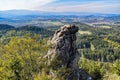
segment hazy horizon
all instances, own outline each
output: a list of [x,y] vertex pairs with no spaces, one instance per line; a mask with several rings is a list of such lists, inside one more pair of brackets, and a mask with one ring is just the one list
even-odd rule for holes
[[38,11],[53,12],[82,12],[97,13],[112,14],[120,14],[120,0],[99,0],[101,1],[97,0],[73,0],[75,1],[71,0],[33,0],[35,1],[29,0],[11,0],[13,1],[7,0],[0,0],[0,11],[11,10],[27,10]]

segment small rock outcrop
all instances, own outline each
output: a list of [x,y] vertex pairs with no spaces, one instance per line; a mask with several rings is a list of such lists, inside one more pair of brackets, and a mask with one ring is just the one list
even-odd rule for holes
[[[78,64],[79,58],[80,57],[76,46],[76,33],[77,33],[79,29],[74,25],[66,25],[60,28],[60,29],[56,31],[53,37],[49,42],[50,45],[51,43],[51,47],[50,50],[49,50],[47,55],[44,57],[48,58],[48,63],[49,65],[53,65],[54,68],[52,68],[58,70],[62,68],[62,69],[64,68],[69,71],[66,71],[67,75],[65,75],[64,79],[67,80],[92,80],[91,76],[84,71],[83,69],[79,68]],[[53,73],[54,75],[54,72]]]

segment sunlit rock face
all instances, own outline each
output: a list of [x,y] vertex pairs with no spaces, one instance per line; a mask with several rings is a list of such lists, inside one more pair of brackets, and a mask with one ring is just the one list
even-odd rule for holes
[[67,72],[71,74],[68,74],[66,77],[65,75],[65,80],[92,80],[92,79],[84,70],[79,68],[78,66],[79,56],[80,58],[76,45],[76,33],[77,33],[79,29],[74,25],[64,25],[64,26],[60,28],[60,29],[56,31],[53,37],[50,41],[49,44],[51,44],[51,47],[49,51],[48,50],[48,54],[44,57],[47,57],[49,61],[48,60],[48,64],[53,64],[58,67],[54,68],[59,70],[60,68],[64,68],[70,70]]

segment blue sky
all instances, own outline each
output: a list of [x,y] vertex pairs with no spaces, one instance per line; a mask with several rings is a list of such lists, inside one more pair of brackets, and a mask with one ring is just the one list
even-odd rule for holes
[[120,0],[0,0],[0,10],[5,10],[20,9],[35,10],[44,11],[59,12],[89,12],[104,13],[113,13],[120,14]]

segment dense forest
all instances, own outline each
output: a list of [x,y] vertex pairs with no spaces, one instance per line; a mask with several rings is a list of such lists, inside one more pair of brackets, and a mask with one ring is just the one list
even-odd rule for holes
[[[52,66],[48,66],[45,64],[46,60],[42,58],[47,52],[49,48],[47,44],[48,39],[53,36],[54,32],[61,26],[55,27],[56,26],[42,28],[40,27],[34,26],[30,26],[14,27],[9,25],[3,24],[1,24],[0,27],[0,80],[62,80],[62,77],[61,79],[57,77],[56,78],[52,78],[51,76],[47,74],[47,70]],[[116,25],[109,25],[102,27],[94,27],[86,24],[80,23],[73,23],[80,28],[77,34],[77,45],[79,52],[80,55],[79,66],[86,70],[94,79],[95,80],[120,80],[120,31],[120,26]],[[59,69],[59,75],[65,75],[67,74],[63,74]]]
[[106,26],[102,27],[98,27],[86,26],[78,25],[80,30],[78,34],[78,38],[77,42],[79,51],[81,55],[81,59],[80,60],[79,65],[89,72],[94,78],[96,80],[119,80],[120,78],[120,47],[120,34],[119,29],[120,31],[120,26],[117,25],[111,26],[110,25],[108,29]]

